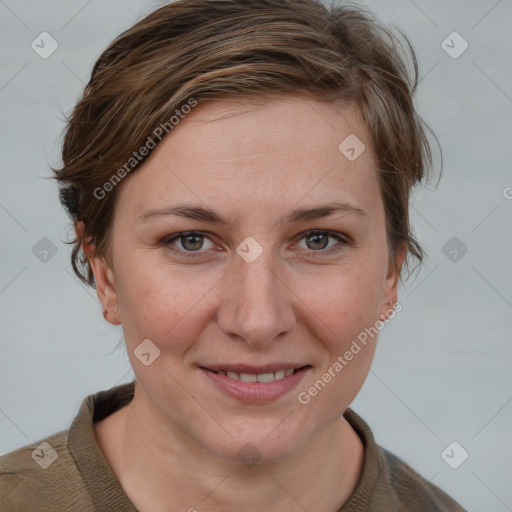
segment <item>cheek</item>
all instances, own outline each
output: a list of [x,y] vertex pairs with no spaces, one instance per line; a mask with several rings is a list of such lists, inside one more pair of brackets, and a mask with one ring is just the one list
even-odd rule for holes
[[306,294],[306,287],[300,292],[302,297],[306,297],[304,311],[309,311],[308,316],[309,328],[322,343],[326,351],[321,362],[321,368],[301,390],[306,393],[305,400],[310,400],[312,406],[323,410],[322,414],[333,418],[348,406],[355,397],[366,379],[375,351],[378,332],[375,328],[381,299],[382,287],[382,275],[378,265],[371,266],[361,263],[337,267],[329,278],[320,279],[316,277],[310,280],[322,285],[311,288],[315,293]]
[[207,278],[203,273],[202,277],[186,269],[181,271],[174,266],[158,263],[140,258],[140,263],[135,264],[127,260],[119,265],[117,270],[119,275],[118,298],[127,343],[131,345],[139,343],[142,339],[149,338],[160,346],[169,345],[168,340],[173,340],[172,348],[178,350],[187,344],[187,340],[196,337],[201,324],[200,318],[208,301],[208,293],[214,284],[212,273]]
[[378,334],[374,324],[378,319],[375,313],[378,309],[379,300],[378,286],[368,277],[355,274],[347,274],[334,280],[319,293],[309,296],[306,304],[310,320],[309,329],[315,331],[315,337],[320,340],[325,350],[317,372],[301,387],[302,403],[311,408],[311,412],[324,419],[326,424],[336,419],[352,402],[361,388],[368,374],[374,356]]
[[292,289],[306,306],[305,311],[310,311],[311,318],[323,324],[326,331],[327,339],[332,339],[333,345],[342,344],[348,337],[356,335],[363,329],[377,320],[381,305],[383,288],[383,276],[379,265],[366,265],[363,261],[356,264],[347,264],[333,268],[332,272],[313,275],[305,279],[297,280]]

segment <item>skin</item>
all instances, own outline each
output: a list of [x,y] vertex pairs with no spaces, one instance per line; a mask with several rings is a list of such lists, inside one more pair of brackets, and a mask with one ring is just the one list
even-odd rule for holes
[[[262,101],[235,99],[200,104],[180,122],[140,168],[118,185],[109,254],[90,258],[106,320],[123,327],[128,353],[137,380],[133,402],[95,425],[97,441],[129,498],[139,510],[262,511],[304,511],[333,512],[343,506],[355,489],[363,467],[364,448],[357,434],[342,416],[367,378],[378,337],[374,337],[306,406],[296,396],[317,381],[350,346],[357,335],[390,313],[397,300],[397,284],[405,250],[399,250],[394,266],[388,256],[384,209],[369,135],[355,106],[330,104],[291,95]],[[277,361],[289,361],[312,365],[297,388],[271,403],[248,404],[226,395],[214,386],[197,366],[218,363],[262,364]],[[179,203],[187,203],[215,209],[231,226],[161,214],[144,221],[141,214]],[[290,224],[283,219],[292,209],[316,206],[331,201],[345,201],[367,212],[364,216],[345,212]],[[349,134],[356,134],[367,149],[352,163],[337,148]],[[236,247],[248,236],[254,237],[264,252],[250,264],[237,254]],[[160,348],[160,356],[146,367],[135,357],[134,350],[146,338]],[[262,460],[251,468],[240,462],[237,452],[250,441],[257,448]],[[190,241],[161,242],[165,237],[189,230],[202,231],[206,237]],[[313,229],[332,232],[318,240],[306,234]],[[345,235],[347,242],[342,243],[332,234]],[[328,255],[325,251],[336,246],[341,249]]]

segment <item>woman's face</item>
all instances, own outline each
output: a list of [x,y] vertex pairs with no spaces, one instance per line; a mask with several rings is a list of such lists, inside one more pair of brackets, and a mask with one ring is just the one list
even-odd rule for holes
[[[93,263],[99,296],[111,322],[122,322],[128,352],[138,383],[137,400],[157,427],[211,453],[233,460],[252,455],[273,461],[295,452],[336,420],[357,394],[368,374],[377,338],[368,336],[365,345],[357,338],[396,302],[397,275],[388,261],[384,211],[369,135],[355,108],[289,97],[259,104],[245,100],[217,101],[198,105],[179,124],[136,172],[119,185],[111,236],[111,266],[99,257]],[[346,206],[330,211],[335,202]]]

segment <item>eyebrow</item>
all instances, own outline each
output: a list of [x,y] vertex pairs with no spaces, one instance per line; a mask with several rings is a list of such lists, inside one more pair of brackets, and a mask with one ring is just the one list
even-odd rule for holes
[[[218,224],[223,224],[231,228],[232,223],[223,218],[216,210],[200,206],[183,204],[148,210],[138,217],[145,222],[157,217],[172,215],[190,219]],[[314,220],[334,215],[338,213],[352,215],[367,219],[368,215],[366,211],[350,203],[335,201],[306,208],[294,209],[283,218],[284,222],[291,223],[295,223],[308,220]]]

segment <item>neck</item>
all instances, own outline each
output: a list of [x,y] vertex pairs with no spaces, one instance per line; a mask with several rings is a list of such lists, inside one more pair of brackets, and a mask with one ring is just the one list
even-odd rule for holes
[[362,471],[364,456],[364,450],[361,440],[345,419],[341,417],[318,434],[305,446],[287,458],[275,462],[248,466],[221,458],[205,449],[177,427],[164,424],[155,414],[151,407],[136,394],[128,405],[93,426],[99,445],[128,497],[140,512],[216,510],[221,511],[243,510],[247,512],[266,511],[291,512],[309,510],[320,512],[337,512],[354,491]]

